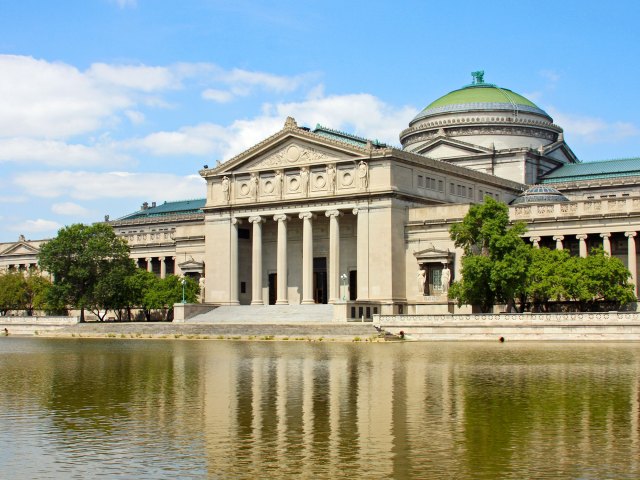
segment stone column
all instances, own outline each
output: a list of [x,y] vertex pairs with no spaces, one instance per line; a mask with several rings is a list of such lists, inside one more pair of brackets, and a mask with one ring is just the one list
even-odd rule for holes
[[557,241],[556,242],[556,250],[562,250],[563,248],[563,246],[562,241],[564,240],[564,236],[562,235],[556,235],[558,236],[553,236],[553,240]]
[[579,255],[584,258],[588,256],[586,240],[588,236],[587,234],[579,234],[575,236],[579,241]]
[[239,289],[238,266],[238,262],[239,258],[238,253],[238,226],[242,221],[233,217],[231,220],[230,237],[230,250],[229,287],[229,301],[230,305],[239,305]]
[[326,211],[325,215],[329,218],[330,225],[329,232],[329,269],[328,273],[329,279],[329,303],[336,303],[340,298],[340,294],[339,290],[340,284],[340,251],[339,253],[340,247],[339,242],[340,238],[338,217],[342,214],[337,210]]
[[274,215],[273,219],[278,222],[277,247],[277,295],[276,304],[288,304],[288,284],[287,279],[288,275],[287,262],[287,222],[289,217],[283,214]]
[[257,304],[259,305],[264,304],[262,294],[262,224],[264,220],[259,216],[253,216],[249,218],[249,222],[253,224],[252,261],[252,305]]
[[600,235],[603,239],[603,246],[604,252],[611,256],[611,246],[610,239],[611,233],[601,233]]
[[534,248],[540,248],[539,243],[541,239],[541,237],[537,236],[533,236],[529,238],[532,243]]
[[313,291],[313,237],[312,222],[313,214],[310,212],[304,212],[299,214],[299,218],[303,220],[303,240],[302,281],[302,304],[314,304]]
[[181,271],[177,264],[176,259],[177,257],[174,256],[170,258],[173,262],[173,274],[177,276],[180,276],[182,272]]
[[631,279],[634,286],[634,292],[637,296],[638,287],[637,278],[637,266],[636,247],[635,238],[637,234],[634,230],[633,232],[625,232],[625,236],[627,236],[628,240],[628,268],[631,274]]
[[152,272],[152,258],[150,257],[148,257],[145,259],[147,263],[147,270],[148,272]]
[[165,257],[159,257],[160,265],[160,278],[163,279],[166,277],[166,268]]
[[364,205],[353,209],[352,213],[357,216],[357,252],[356,256],[357,260],[357,300],[361,301],[369,299],[369,244],[370,240],[369,229],[369,211],[368,206]]

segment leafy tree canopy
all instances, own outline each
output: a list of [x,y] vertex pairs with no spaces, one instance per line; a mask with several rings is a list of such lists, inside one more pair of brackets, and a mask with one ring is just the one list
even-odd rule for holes
[[63,303],[81,309],[81,321],[84,321],[84,309],[97,303],[95,296],[97,286],[101,278],[109,274],[110,270],[124,263],[130,263],[129,254],[129,248],[125,241],[117,237],[111,227],[106,224],[96,224],[89,226],[81,224],[75,224],[60,229],[57,236],[42,246],[38,257],[40,268],[53,274],[53,286],[50,291],[49,298],[52,302]]
[[489,311],[493,305],[499,302],[507,303],[510,309],[515,303],[515,299],[524,296],[527,274],[531,260],[531,249],[520,236],[526,232],[526,225],[520,221],[510,226],[507,206],[487,196],[482,204],[473,205],[461,223],[451,226],[450,233],[456,247],[464,249],[464,256],[462,260],[462,279],[454,283],[449,291],[449,297],[457,300],[459,304],[467,303],[480,306],[482,311]]

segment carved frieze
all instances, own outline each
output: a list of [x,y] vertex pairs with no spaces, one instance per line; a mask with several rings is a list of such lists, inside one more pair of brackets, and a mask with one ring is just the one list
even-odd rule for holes
[[300,164],[309,164],[325,162],[328,158],[326,154],[311,147],[305,147],[295,144],[290,144],[263,159],[251,167],[251,169],[259,169],[273,167],[285,167]]

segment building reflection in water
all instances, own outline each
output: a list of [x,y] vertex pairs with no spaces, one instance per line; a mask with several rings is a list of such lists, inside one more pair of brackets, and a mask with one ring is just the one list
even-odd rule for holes
[[636,345],[427,344],[352,344],[295,342],[87,341],[8,339],[0,353],[0,470],[15,472],[16,478],[92,478],[102,473],[122,478],[298,478],[640,478],[640,442],[639,409],[640,353]]
[[639,457],[638,402],[639,355],[625,346],[610,357],[601,357],[597,347],[559,346],[548,347],[464,345],[255,344],[235,344],[206,359],[204,411],[209,475],[333,477],[424,477],[495,478],[525,472],[541,478],[567,475],[640,474],[637,461]]

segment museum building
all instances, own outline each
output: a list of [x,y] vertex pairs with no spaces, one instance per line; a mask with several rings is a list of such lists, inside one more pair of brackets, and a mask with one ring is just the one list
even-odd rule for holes
[[[594,245],[621,259],[630,269],[635,286],[638,276],[636,235],[640,227],[640,158],[581,163],[565,142],[562,128],[544,111],[524,97],[508,89],[484,82],[482,72],[474,72],[472,83],[438,98],[421,111],[400,134],[400,148],[317,125],[314,129],[298,125],[292,117],[286,119],[283,129],[238,155],[199,172],[206,181],[206,198],[173,202],[143,204],[140,210],[109,223],[131,246],[131,255],[139,266],[160,275],[183,274],[200,279],[204,302],[221,305],[291,305],[334,304],[343,318],[370,317],[374,314],[469,312],[471,307],[456,308],[447,298],[448,284],[459,276],[462,254],[449,237],[449,227],[463,218],[470,206],[490,196],[509,205],[511,219],[528,223],[527,239],[534,245],[570,250],[573,255],[586,256]],[[19,242],[0,244],[0,267],[11,270],[33,267],[41,241],[26,241],[22,236]]]

